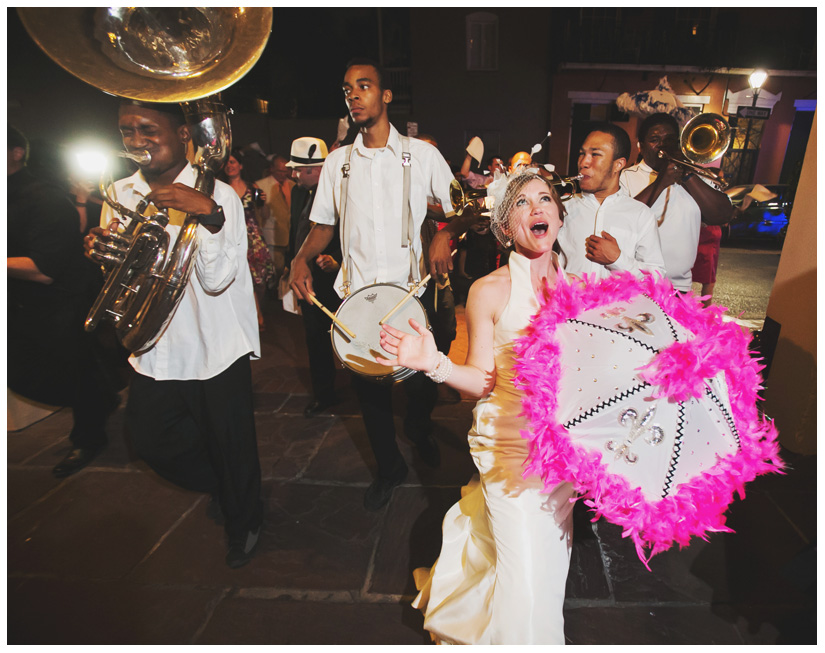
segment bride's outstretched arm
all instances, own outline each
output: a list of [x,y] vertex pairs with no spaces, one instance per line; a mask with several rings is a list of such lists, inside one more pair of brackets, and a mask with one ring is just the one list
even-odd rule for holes
[[[484,397],[494,388],[496,378],[494,352],[494,318],[497,314],[500,293],[499,282],[490,282],[486,276],[471,287],[467,303],[468,354],[465,365],[454,365],[452,371],[444,382],[456,389],[475,397]],[[388,358],[376,357],[376,361],[387,366],[399,365],[428,373],[434,372],[441,359],[432,335],[427,328],[410,318],[410,324],[417,334],[408,334],[385,324],[381,336],[381,346],[392,357]]]

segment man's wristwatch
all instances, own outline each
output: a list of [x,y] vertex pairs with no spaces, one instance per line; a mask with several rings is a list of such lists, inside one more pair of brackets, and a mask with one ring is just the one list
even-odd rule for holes
[[218,206],[211,214],[201,214],[196,216],[202,225],[207,226],[222,227],[225,222],[225,218],[222,206]]

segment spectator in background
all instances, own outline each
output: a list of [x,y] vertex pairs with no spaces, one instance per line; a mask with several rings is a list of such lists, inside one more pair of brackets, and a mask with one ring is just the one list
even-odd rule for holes
[[509,174],[512,175],[517,174],[531,165],[532,161],[531,155],[527,152],[521,151],[513,155],[510,160],[509,169]]
[[[481,169],[480,165],[484,147],[482,142],[478,137],[474,137],[468,145],[466,155],[461,168],[455,176],[470,188],[478,189],[485,188],[493,179],[495,171],[505,172],[506,168],[500,156],[496,155],[488,157],[486,168]],[[474,159],[477,163],[473,164]]]
[[[312,224],[309,220],[322,167],[328,153],[324,140],[311,137],[302,137],[292,142],[289,166],[297,183],[292,190],[290,230],[286,275],[294,257],[310,232]],[[335,389],[336,365],[330,337],[331,320],[321,309],[309,302],[299,299],[306,340],[313,397],[304,409],[304,416],[308,418],[319,414],[336,403]],[[342,302],[333,288],[342,258],[339,237],[337,231],[326,249],[316,257],[311,266],[313,288],[319,300],[326,308],[334,313]]]
[[295,184],[291,179],[291,170],[287,167],[288,159],[280,155],[271,155],[269,174],[254,184],[266,193],[268,213],[263,226],[263,236],[270,250],[270,254],[274,265],[276,281],[282,275],[286,262],[286,252],[289,240],[291,193]]
[[255,294],[259,330],[265,330],[265,324],[261,306],[268,286],[273,282],[275,274],[273,262],[268,248],[263,238],[262,228],[265,211],[266,196],[258,186],[247,181],[243,174],[243,152],[234,148],[227,160],[220,178],[231,186],[239,196],[243,206],[248,238],[247,259],[252,277]]
[[107,417],[119,405],[119,398],[96,354],[94,337],[84,331],[83,324],[96,289],[92,266],[84,259],[78,214],[64,190],[48,180],[39,179],[27,169],[28,144],[21,131],[8,127],[7,214],[7,321],[9,346],[7,350],[7,383],[12,390],[29,399],[53,405],[69,406],[72,410],[73,426],[70,434],[71,450],[52,470],[57,478],[69,476],[89,464],[103,449],[108,441],[105,429]]
[[489,218],[485,218],[470,227],[465,237],[459,244],[458,259],[456,268],[451,278],[454,289],[456,305],[465,304],[470,287],[474,281],[490,273],[498,267],[499,252],[497,239],[491,231]]
[[691,273],[692,282],[702,284],[701,296],[706,297],[703,304],[708,307],[712,302],[718,264],[722,231],[721,227],[717,225],[707,225],[703,223],[700,230],[697,254]]

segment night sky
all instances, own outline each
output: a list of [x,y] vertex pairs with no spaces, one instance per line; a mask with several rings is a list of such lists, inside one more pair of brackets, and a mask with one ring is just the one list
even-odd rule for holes
[[[274,10],[272,32],[262,57],[245,77],[223,93],[224,102],[238,113],[253,113],[256,97],[269,100],[269,116],[275,119],[330,119],[332,126],[344,113],[340,84],[346,61],[355,56],[379,58],[377,8],[278,8]],[[81,137],[87,134],[108,139],[119,146],[115,127],[107,122],[116,111],[118,101],[69,75],[39,50],[23,28],[15,9],[7,9],[8,63],[8,120],[32,137],[65,143],[68,132]],[[721,8],[717,10],[713,52],[696,52],[681,48],[670,48],[679,62],[660,59],[659,63],[740,66],[757,55],[765,59],[760,65],[778,68],[807,68],[816,44],[815,9],[751,9]],[[548,23],[551,46],[565,50],[549,52],[551,61],[575,61],[599,54],[587,50],[577,54],[564,43],[579,42],[576,30],[588,24],[585,15],[611,10],[562,8],[496,10],[511,21],[523,17]],[[709,10],[622,8],[623,29],[634,25],[638,33],[628,40],[639,48],[646,43],[650,57],[658,58],[663,38],[673,42],[677,34],[646,26],[650,21]],[[410,11],[429,12],[437,17],[437,9],[381,8],[385,35],[384,60],[387,66],[410,66]]]

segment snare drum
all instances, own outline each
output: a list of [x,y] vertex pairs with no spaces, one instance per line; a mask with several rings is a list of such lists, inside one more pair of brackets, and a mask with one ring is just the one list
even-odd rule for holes
[[[336,355],[346,368],[376,382],[391,383],[407,379],[417,371],[400,366],[387,367],[376,362],[374,356],[391,357],[381,346],[379,338],[382,329],[378,322],[407,295],[408,290],[392,284],[380,283],[366,286],[348,296],[343,302],[336,313],[336,318],[355,334],[356,338],[352,339],[341,329],[333,323],[331,330],[332,345]],[[430,325],[423,304],[413,295],[386,323],[404,332],[417,335],[409,324],[410,317],[428,329]]]

